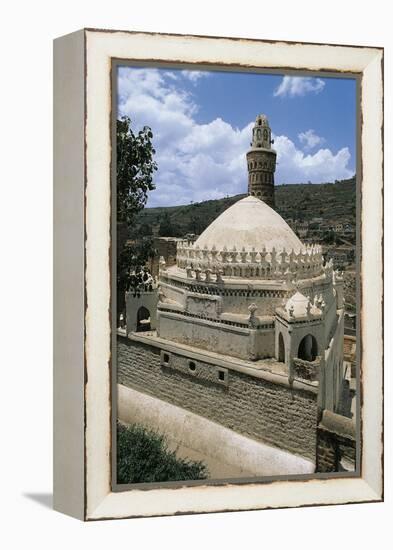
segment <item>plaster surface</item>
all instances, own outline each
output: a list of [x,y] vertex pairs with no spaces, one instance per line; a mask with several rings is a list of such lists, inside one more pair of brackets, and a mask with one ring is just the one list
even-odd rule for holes
[[303,250],[304,246],[289,226],[277,212],[271,208],[264,202],[252,196],[248,196],[237,202],[225,211],[209,225],[194,244],[202,249],[206,246],[209,250],[215,246],[218,250],[227,247],[231,250],[234,245],[237,250],[250,250],[254,247],[257,251],[264,246],[270,251],[274,246],[278,250],[294,250],[298,252]]

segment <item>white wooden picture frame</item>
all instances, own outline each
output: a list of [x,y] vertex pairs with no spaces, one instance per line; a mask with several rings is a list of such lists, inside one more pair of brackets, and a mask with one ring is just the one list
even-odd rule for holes
[[[383,497],[383,274],[383,52],[382,48],[281,42],[213,37],[171,35],[85,29],[55,40],[54,49],[54,206],[55,222],[54,245],[55,302],[54,359],[54,509],[83,520],[150,516],[380,501]],[[112,476],[111,285],[111,72],[113,60],[232,67],[244,70],[257,69],[340,74],[353,73],[359,76],[361,121],[358,138],[361,152],[361,383],[361,451],[360,474],[352,477],[316,478],[304,481],[287,479],[265,482],[184,485],[180,487],[139,488],[118,492],[112,490]]]

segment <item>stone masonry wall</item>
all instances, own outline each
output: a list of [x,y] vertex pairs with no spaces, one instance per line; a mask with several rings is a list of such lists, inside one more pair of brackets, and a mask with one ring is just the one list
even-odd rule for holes
[[336,414],[326,410],[317,431],[317,453],[316,472],[336,472],[346,470],[342,463],[351,464],[354,470],[356,466],[356,440],[354,430],[354,426],[349,419]]
[[118,336],[118,382],[122,384],[186,409],[245,435],[310,459],[315,461],[316,447],[317,415],[317,397],[314,393],[288,387],[258,378],[230,369],[224,369],[224,374],[218,375],[222,369],[206,363],[198,362],[193,371],[189,371],[189,361],[187,357],[171,353],[171,360],[166,366],[163,359],[165,352],[148,344],[134,341]]
[[317,459],[316,472],[335,472],[342,471],[343,469],[340,464],[343,458],[348,458],[355,466],[356,462],[356,451],[355,440],[349,437],[334,433],[322,428],[318,428],[318,435]]

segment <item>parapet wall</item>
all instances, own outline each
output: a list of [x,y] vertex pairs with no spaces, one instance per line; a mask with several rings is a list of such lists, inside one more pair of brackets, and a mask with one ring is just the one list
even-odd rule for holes
[[118,383],[156,397],[202,416],[244,435],[310,459],[315,462],[317,427],[317,395],[315,391],[290,387],[284,383],[278,383],[232,369],[221,360],[219,366],[200,360],[192,359],[180,351],[179,353],[167,352],[159,347],[118,336]]
[[173,312],[159,309],[159,331],[160,337],[178,343],[197,346],[202,349],[208,350],[223,354],[246,359],[254,359],[273,357],[275,353],[274,344],[275,340],[274,325],[266,322],[265,328],[261,323],[257,330],[250,329],[244,320],[242,325],[220,319],[203,319],[180,312]]

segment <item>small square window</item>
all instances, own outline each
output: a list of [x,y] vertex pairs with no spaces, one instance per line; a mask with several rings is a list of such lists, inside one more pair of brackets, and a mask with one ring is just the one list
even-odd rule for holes
[[168,354],[164,353],[163,355],[163,359],[164,363],[169,363],[169,359],[170,359]]
[[218,376],[220,381],[225,381],[225,372],[221,370],[218,371]]

